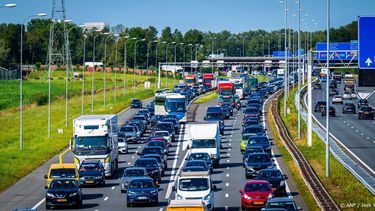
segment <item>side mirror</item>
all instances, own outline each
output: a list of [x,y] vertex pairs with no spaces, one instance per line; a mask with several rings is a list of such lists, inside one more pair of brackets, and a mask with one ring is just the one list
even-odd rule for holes
[[217,186],[215,185],[213,185],[212,189],[214,190],[212,191],[217,191]]
[[48,186],[43,187],[46,189],[48,189]]
[[284,173],[283,177],[284,175],[284,179],[288,179],[288,178]]
[[46,175],[43,176],[45,177],[43,178],[48,179],[48,176]]
[[239,193],[243,194],[243,190],[241,189],[240,188]]
[[304,210],[300,207],[297,207],[297,210]]

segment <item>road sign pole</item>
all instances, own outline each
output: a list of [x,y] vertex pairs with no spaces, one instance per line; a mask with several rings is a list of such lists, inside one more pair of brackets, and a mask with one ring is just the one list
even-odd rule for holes
[[308,90],[308,109],[307,107],[308,113],[308,119],[307,124],[308,122],[307,129],[307,143],[310,148],[312,145],[312,76],[313,62],[312,53],[311,49],[308,53],[308,70],[307,74]]
[[326,86],[326,106],[325,110],[326,114],[326,159],[326,177],[329,177],[330,162],[329,157],[330,152],[329,151],[330,147],[329,132],[329,88],[330,68],[330,61],[329,63],[330,57],[330,52],[329,54],[330,46],[329,42],[330,40],[330,0],[327,0],[327,70],[326,79],[327,77]]

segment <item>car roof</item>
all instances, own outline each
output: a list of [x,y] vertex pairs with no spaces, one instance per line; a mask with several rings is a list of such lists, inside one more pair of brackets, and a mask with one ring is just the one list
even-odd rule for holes
[[276,198],[271,198],[267,201],[270,202],[294,202],[294,199],[289,197],[274,197]]
[[143,160],[150,161],[153,160],[151,161],[156,161],[157,162],[156,158],[148,158],[141,156],[143,157],[139,157],[136,161]]
[[264,127],[260,124],[255,124],[257,125],[250,125],[244,128],[244,129],[251,128],[262,128]]
[[77,166],[73,163],[61,163],[56,164],[52,164],[50,165],[50,169],[55,169],[70,168],[75,168],[76,170]]
[[246,182],[246,186],[248,184],[269,184],[270,182],[266,180],[250,180]]
[[129,170],[146,170],[146,169],[142,167],[138,167],[130,166],[131,167],[127,167],[124,171]]
[[152,182],[152,178],[148,177],[136,177],[132,179],[131,178],[131,183],[132,181],[141,180],[151,180]]

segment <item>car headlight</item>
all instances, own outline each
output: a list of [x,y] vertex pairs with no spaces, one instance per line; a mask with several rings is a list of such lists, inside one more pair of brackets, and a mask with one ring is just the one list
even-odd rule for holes
[[152,190],[150,193],[155,195],[158,194],[158,190]]
[[285,186],[285,181],[281,181],[280,184],[280,186]]
[[211,197],[209,193],[208,196],[207,194],[204,198],[204,200],[210,200]]
[[128,191],[127,194],[129,196],[135,196],[135,193],[130,191]]
[[250,200],[252,198],[246,194],[244,194],[244,198],[248,200]]
[[177,199],[179,200],[183,200],[184,197],[178,194],[177,195]]
[[270,193],[267,198],[269,199],[273,197],[273,195],[274,194]]
[[253,166],[246,166],[246,169],[250,171],[254,171],[255,170],[251,167]]
[[69,197],[73,197],[77,195],[77,192],[73,192],[75,193],[71,193],[69,196]]
[[49,197],[53,197],[52,198],[54,197],[54,194],[50,193],[45,194]]

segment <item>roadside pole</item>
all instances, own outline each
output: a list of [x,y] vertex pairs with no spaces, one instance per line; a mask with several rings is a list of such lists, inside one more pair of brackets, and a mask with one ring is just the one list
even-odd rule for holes
[[312,145],[312,77],[313,61],[312,57],[312,53],[311,49],[308,53],[308,70],[307,74],[308,90],[308,109],[307,107],[308,112],[308,116],[307,123],[308,123],[307,127],[307,143],[310,148]]
[[329,46],[330,40],[330,0],[327,0],[327,54],[326,52],[327,58],[327,68],[326,79],[327,77],[326,86],[326,138],[326,177],[329,177],[330,162],[329,158],[330,152],[329,153],[330,148],[329,131],[329,85],[330,79],[329,81],[330,71],[330,61],[329,63],[330,57],[330,44]]

